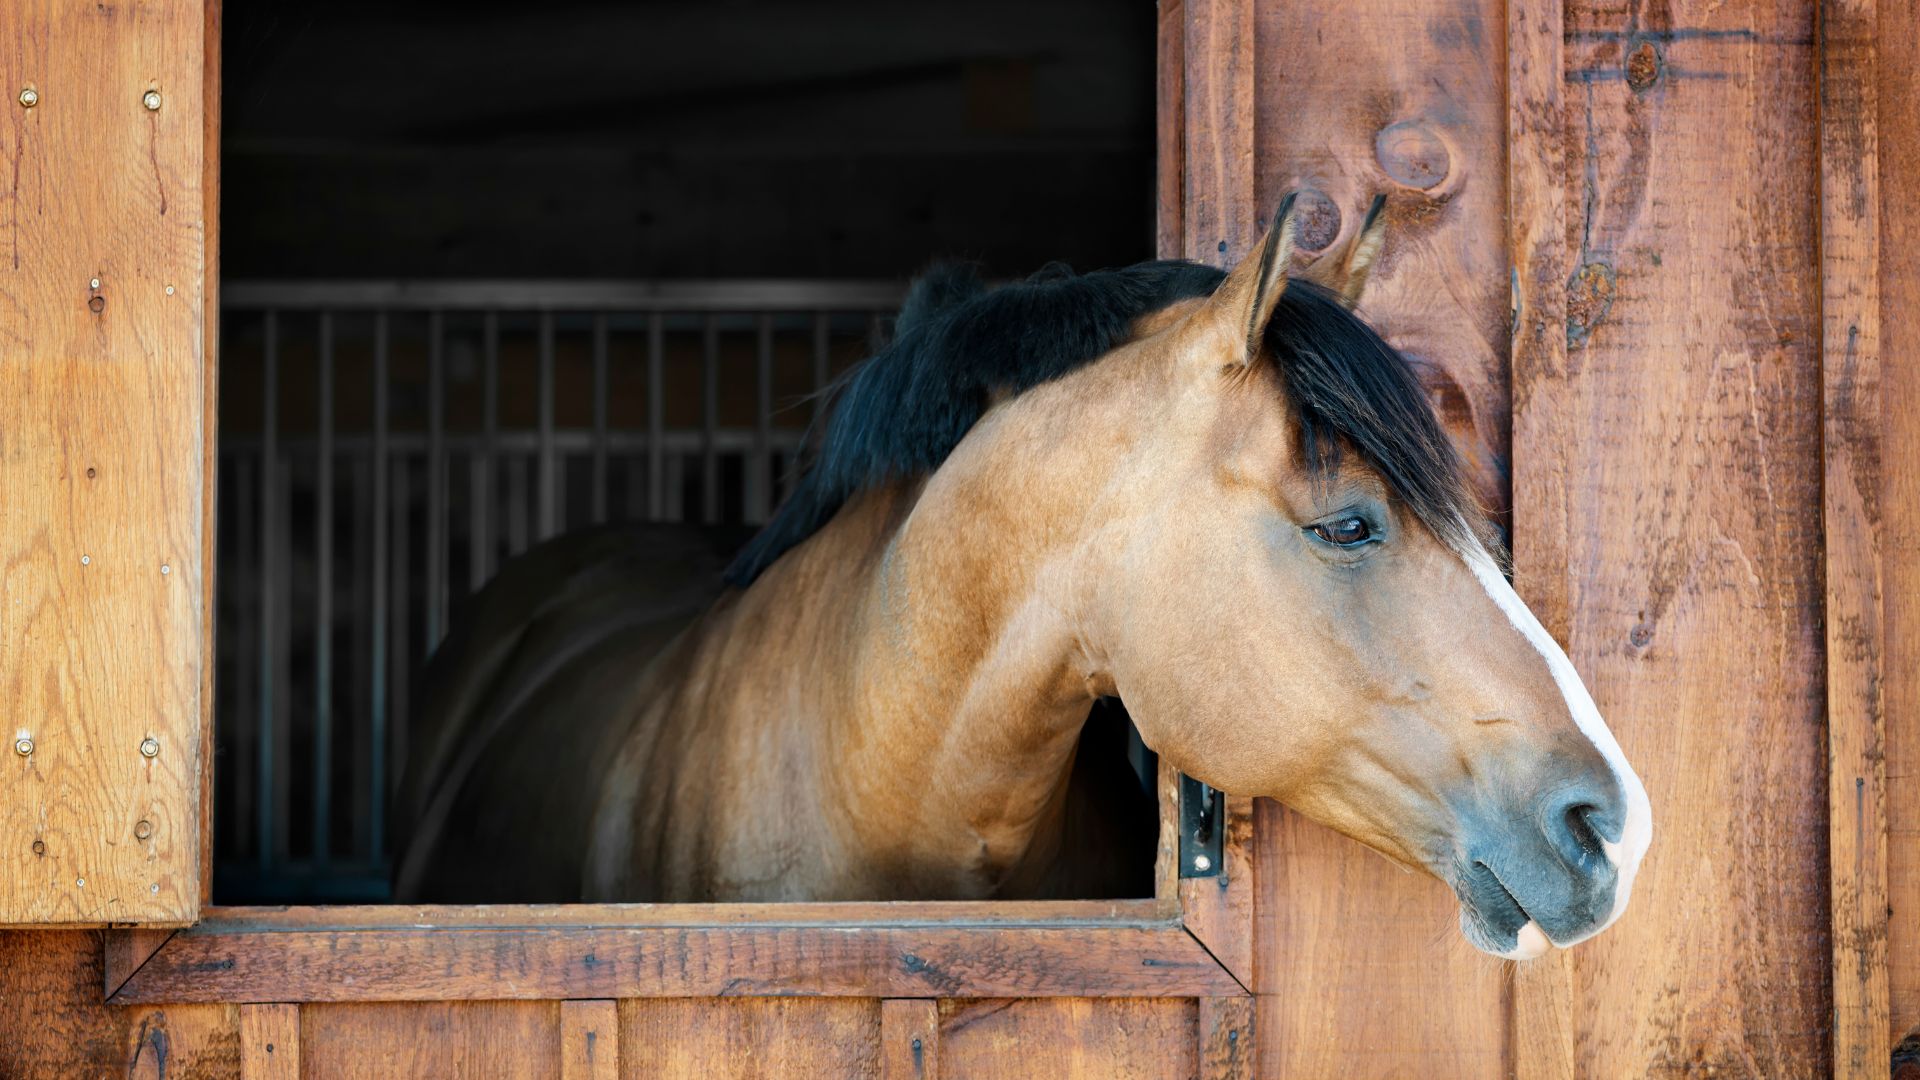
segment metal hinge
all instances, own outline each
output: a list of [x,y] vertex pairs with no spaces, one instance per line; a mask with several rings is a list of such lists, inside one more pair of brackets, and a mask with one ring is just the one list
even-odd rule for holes
[[1180,785],[1179,836],[1180,878],[1214,877],[1223,874],[1224,824],[1224,800],[1219,792],[1182,773]]

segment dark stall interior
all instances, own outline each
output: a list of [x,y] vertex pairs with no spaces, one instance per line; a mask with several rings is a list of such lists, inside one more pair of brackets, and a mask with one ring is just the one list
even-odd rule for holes
[[[384,814],[421,662],[500,563],[545,537],[620,518],[759,524],[787,487],[826,382],[884,341],[906,280],[935,257],[967,257],[1003,278],[1058,260],[1086,270],[1152,255],[1154,176],[1154,6],[1130,0],[764,3],[253,3],[228,4],[224,51],[215,901],[223,903],[383,901],[388,893]],[[1096,725],[1105,758],[1149,766],[1110,708]],[[1141,846],[1150,862],[1153,844],[1149,796]]]

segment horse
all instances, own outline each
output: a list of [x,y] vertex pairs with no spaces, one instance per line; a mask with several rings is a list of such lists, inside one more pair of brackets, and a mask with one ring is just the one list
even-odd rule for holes
[[1103,802],[1075,782],[1090,714],[1117,698],[1159,760],[1226,794],[1269,797],[1453,888],[1464,938],[1485,953],[1521,959],[1586,940],[1620,917],[1653,831],[1648,796],[1567,657],[1508,583],[1496,537],[1409,363],[1353,310],[1385,240],[1379,198],[1350,238],[1299,269],[1290,196],[1254,250],[1230,271],[1170,260],[1077,275],[1060,268],[991,288],[965,268],[932,272],[910,291],[894,340],[842,380],[804,472],[765,528],[734,554],[734,537],[638,528],[561,537],[506,568],[434,658],[399,792],[396,897],[408,900],[788,901],[1035,898],[1112,886]]

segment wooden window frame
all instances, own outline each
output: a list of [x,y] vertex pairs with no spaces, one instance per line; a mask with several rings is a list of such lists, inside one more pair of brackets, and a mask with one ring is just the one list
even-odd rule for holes
[[215,906],[204,892],[202,920],[182,929],[114,928],[105,935],[105,994],[111,1004],[335,1002],[753,996],[958,997],[1248,997],[1252,986],[1252,800],[1227,798],[1222,874],[1184,879],[1176,871],[1178,774],[1163,762],[1159,771],[1160,837],[1153,897],[1117,900],[904,902],[480,905]]

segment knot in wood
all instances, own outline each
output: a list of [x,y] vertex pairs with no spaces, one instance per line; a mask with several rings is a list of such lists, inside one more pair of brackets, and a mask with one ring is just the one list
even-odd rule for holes
[[1429,190],[1439,185],[1448,176],[1451,164],[1449,151],[1440,136],[1418,121],[1409,120],[1395,123],[1381,130],[1375,140],[1376,157],[1383,171],[1398,184],[1421,190]]

